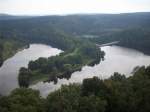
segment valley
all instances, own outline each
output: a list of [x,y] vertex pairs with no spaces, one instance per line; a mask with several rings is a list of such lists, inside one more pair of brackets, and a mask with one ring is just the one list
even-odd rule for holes
[[30,112],[136,112],[148,112],[150,103],[149,96],[150,90],[149,92],[150,54],[150,12],[140,12],[138,13],[106,14],[79,14],[69,15],[33,16],[22,16],[0,15],[0,111],[5,112],[21,112],[19,111],[27,112],[26,109]]

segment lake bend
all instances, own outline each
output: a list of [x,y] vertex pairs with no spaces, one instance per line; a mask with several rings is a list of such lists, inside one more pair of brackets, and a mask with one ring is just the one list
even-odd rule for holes
[[[42,96],[45,97],[51,92],[60,88],[62,84],[76,83],[80,83],[86,78],[90,78],[94,76],[96,76],[102,79],[105,79],[111,76],[114,72],[118,72],[122,74],[125,74],[127,77],[130,76],[133,70],[136,66],[144,66],[142,65],[148,66],[150,63],[150,56],[146,55],[141,52],[136,50],[123,47],[115,46],[105,46],[100,48],[105,52],[105,60],[96,65],[92,67],[88,66],[84,66],[81,71],[74,72],[69,80],[65,79],[58,79],[58,83],[56,85],[52,82],[48,83],[40,82],[34,85],[32,85],[29,87],[35,89],[39,90]],[[52,56],[59,55],[62,51],[56,48],[52,48],[51,46],[40,44],[31,44],[28,48],[21,51],[20,51],[10,58],[6,60],[3,64],[0,69],[0,94],[5,95],[9,94],[12,90],[18,87],[18,77],[19,69],[22,67],[27,67],[29,61],[38,59],[40,57],[48,57]]]

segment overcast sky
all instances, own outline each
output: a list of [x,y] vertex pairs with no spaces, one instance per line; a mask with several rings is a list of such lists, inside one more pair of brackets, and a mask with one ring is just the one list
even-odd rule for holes
[[84,13],[117,13],[136,12],[150,12],[150,0],[0,0],[0,13],[16,14],[27,15],[46,15],[61,14],[65,14]]

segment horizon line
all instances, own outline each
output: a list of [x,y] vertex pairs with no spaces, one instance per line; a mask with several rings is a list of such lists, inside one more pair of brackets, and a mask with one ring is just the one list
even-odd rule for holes
[[19,14],[7,13],[3,12],[5,13],[1,12],[0,11],[0,15],[4,15],[8,16],[6,15],[11,16],[63,16],[76,15],[99,15],[97,14],[101,15],[105,14],[104,15],[106,14],[107,15],[113,15],[126,14],[140,13],[150,13],[150,11],[138,11],[136,12],[122,12],[118,13],[120,12],[116,13],[99,13],[95,12],[97,13],[92,12],[94,13],[89,12],[81,13],[72,13],[64,14],[66,13],[62,14]]

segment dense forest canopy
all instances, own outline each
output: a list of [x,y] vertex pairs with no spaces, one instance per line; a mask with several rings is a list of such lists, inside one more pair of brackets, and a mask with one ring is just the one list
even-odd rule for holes
[[119,41],[118,45],[136,49],[140,50],[145,53],[150,53],[149,48],[150,50],[150,15],[149,11],[144,13],[135,13],[113,14],[95,14],[91,15],[86,14],[80,15],[56,16],[24,16],[20,17],[5,15],[1,15],[0,26],[0,51],[1,49],[0,56],[0,64],[2,64],[4,60],[13,55],[19,48],[32,43],[42,43],[50,45],[61,49],[66,51],[59,56],[58,56],[47,59],[40,59],[33,62],[32,60],[29,64],[28,69],[30,76],[34,76],[30,80],[34,79],[35,74],[41,74],[43,77],[43,73],[47,78],[47,74],[58,74],[54,76],[50,76],[49,80],[56,80],[57,78],[70,77],[70,75],[65,74],[70,74],[76,70],[80,70],[83,65],[93,65],[97,63],[102,59],[98,59],[103,57],[105,53],[98,51],[97,47],[93,44],[101,44],[113,41]]
[[[36,27],[40,26],[41,27],[48,28],[52,27],[70,34],[79,35],[89,34],[94,35],[102,35],[108,33],[110,34],[111,33],[122,31],[126,29],[133,28],[138,28],[149,27],[150,25],[150,21],[149,23],[150,18],[150,14],[149,12],[145,13],[133,13],[115,14],[86,14],[62,16],[44,16],[32,18],[27,18],[16,20],[4,20],[0,22],[0,28],[4,29],[10,29],[14,30],[15,27],[16,31],[18,27],[21,28],[20,30],[25,27],[26,31],[28,27],[30,28],[36,25]],[[32,24],[29,27],[28,25],[28,24]],[[6,30],[5,30],[5,32],[9,32]]]
[[[19,39],[25,39],[29,41],[36,42],[43,42],[51,45],[55,47],[61,47],[61,49],[66,48],[63,43],[63,45],[61,45],[61,41],[64,41],[64,39],[58,37],[70,36],[68,37],[85,37],[86,35],[89,37],[97,37],[95,42],[99,42],[99,44],[112,41],[121,40],[121,46],[131,47],[133,46],[127,46],[135,43],[138,45],[133,45],[135,49],[141,50],[146,53],[150,53],[146,50],[149,49],[149,45],[146,43],[144,47],[144,43],[142,39],[143,37],[147,40],[144,41],[150,41],[149,37],[150,33],[149,34],[150,28],[150,13],[148,12],[145,12],[141,13],[135,13],[113,14],[82,14],[63,16],[44,16],[36,17],[38,16],[32,17],[25,17],[19,18],[21,17],[11,19],[10,17],[5,16],[0,22],[0,34],[2,34],[6,39],[6,37],[13,38],[11,37],[16,37]],[[70,44],[70,40],[68,41],[69,40],[65,41],[65,45],[69,45],[67,43],[69,42]],[[138,36],[138,42],[132,42],[136,40],[135,37]],[[53,38],[53,37],[56,37],[55,42]],[[126,40],[133,40],[131,42]],[[56,41],[57,40],[62,40],[60,41]],[[126,35],[123,34],[126,33]],[[139,47],[140,45],[141,49]]]
[[94,42],[98,44],[108,43],[109,42],[114,41],[118,41],[120,42],[116,45],[121,46],[122,46],[130,48],[136,49],[140,51],[141,51],[146,54],[150,54],[150,43],[149,45],[150,41],[150,28],[135,28],[131,29],[128,29],[121,31],[120,32],[109,35],[105,35],[100,37],[93,38],[89,38],[89,40]]
[[114,41],[119,41],[118,45],[127,47],[137,49],[145,53],[150,54],[150,13],[133,13],[127,14],[109,14],[79,15],[57,16],[24,17],[13,17],[6,15],[0,19],[0,65],[2,65],[3,61],[15,54],[18,50],[33,43],[43,43],[63,50],[63,52],[59,55],[47,58],[40,58],[34,61],[30,61],[27,68],[21,68],[19,72],[18,81],[21,88],[15,89],[9,96],[0,96],[0,112],[150,112],[150,66],[137,68],[133,76],[127,77],[118,73],[116,73],[108,79],[103,80],[96,77],[84,79],[82,84],[77,84],[63,85],[60,89],[49,94],[46,99],[42,99],[38,91],[27,88],[30,85],[41,81],[54,81],[56,84],[58,78],[65,78],[69,79],[74,71],[80,70],[84,65],[93,65],[99,63],[104,57],[104,52],[100,50],[96,44],[102,44]]
[[76,84],[64,85],[58,90],[54,92],[50,93],[46,99],[41,98],[38,91],[30,89],[22,88],[14,90],[9,96],[0,96],[0,111],[3,112],[58,112],[149,112],[150,110],[150,76],[150,66],[148,67],[144,67],[145,66],[138,68],[138,69],[134,74],[134,75],[127,78],[127,77],[118,73],[114,73],[109,79],[102,80],[97,77],[86,79],[83,80],[83,84]]

